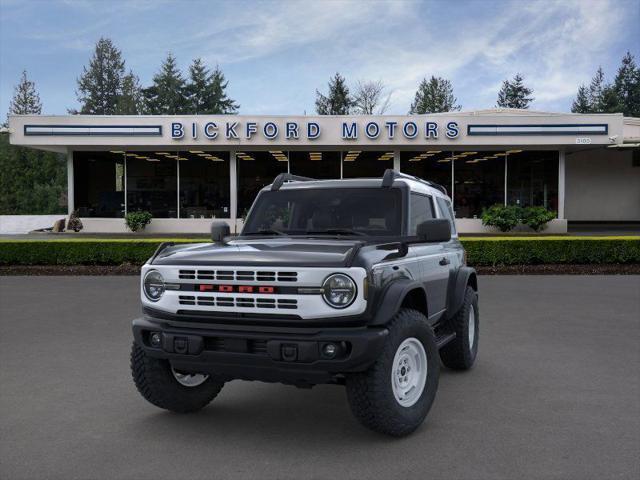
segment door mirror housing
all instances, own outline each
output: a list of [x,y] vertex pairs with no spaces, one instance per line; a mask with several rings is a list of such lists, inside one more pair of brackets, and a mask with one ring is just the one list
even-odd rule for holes
[[225,237],[230,236],[230,228],[227,222],[221,221],[214,221],[211,225],[211,238],[214,243],[222,243]]
[[420,223],[417,227],[417,236],[421,242],[448,242],[451,238],[451,229],[449,220],[445,219],[431,219]]

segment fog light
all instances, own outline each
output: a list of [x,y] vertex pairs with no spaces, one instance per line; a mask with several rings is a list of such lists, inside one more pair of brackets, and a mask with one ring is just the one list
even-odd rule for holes
[[161,337],[160,333],[156,332],[155,332],[150,335],[150,342],[152,346],[157,348],[161,346]]
[[326,357],[333,358],[336,354],[337,350],[337,346],[335,344],[329,343],[324,345],[323,349],[323,353]]

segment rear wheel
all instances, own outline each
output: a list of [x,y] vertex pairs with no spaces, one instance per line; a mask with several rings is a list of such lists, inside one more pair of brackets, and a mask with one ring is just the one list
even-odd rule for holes
[[366,372],[348,375],[346,379],[347,393],[352,412],[361,423],[374,431],[395,436],[403,436],[412,432],[421,425],[432,405],[437,389],[439,377],[439,361],[434,334],[424,315],[414,309],[401,309],[389,325],[389,332],[382,353],[378,359]]
[[225,383],[207,374],[178,371],[174,369],[167,360],[158,359],[148,356],[142,348],[134,342],[132,347],[131,358],[131,369],[134,382],[141,395],[148,401],[158,407],[175,412],[184,413],[198,411],[210,403],[218,394]]
[[471,287],[467,285],[462,307],[450,321],[456,335],[455,339],[447,344],[440,350],[440,354],[443,364],[451,369],[462,370],[470,369],[473,365],[477,356],[478,346],[479,320],[478,299],[476,291]]

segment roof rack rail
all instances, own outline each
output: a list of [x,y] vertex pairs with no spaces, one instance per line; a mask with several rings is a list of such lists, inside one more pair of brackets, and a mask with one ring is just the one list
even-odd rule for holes
[[445,187],[439,184],[429,181],[391,169],[386,169],[383,176],[382,185],[383,188],[387,188],[391,187],[395,179],[399,178],[403,178],[416,181],[429,186],[438,190],[447,196],[447,191]]
[[279,190],[284,183],[290,181],[312,181],[317,179],[301,176],[295,175],[288,173],[280,173],[274,180],[271,187],[271,191],[275,191]]

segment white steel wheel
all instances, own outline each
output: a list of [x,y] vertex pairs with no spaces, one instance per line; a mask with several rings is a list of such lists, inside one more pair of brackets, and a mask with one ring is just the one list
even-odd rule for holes
[[468,333],[469,351],[473,352],[475,337],[476,323],[475,309],[472,303],[469,308],[468,323]]
[[206,374],[202,374],[194,373],[196,374],[189,373],[185,373],[177,371],[172,367],[171,368],[172,373],[177,382],[183,386],[188,387],[196,387],[204,383],[210,376]]
[[419,400],[424,390],[426,382],[428,369],[427,355],[421,342],[417,338],[411,337],[404,340],[400,345],[396,351],[392,365],[391,378],[393,393],[396,400],[402,407],[411,407]]

